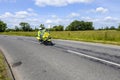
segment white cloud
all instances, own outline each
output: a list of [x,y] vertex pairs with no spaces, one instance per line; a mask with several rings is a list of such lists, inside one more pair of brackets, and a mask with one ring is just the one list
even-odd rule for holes
[[108,12],[108,9],[107,8],[99,7],[97,9],[96,7],[96,12],[104,13]]
[[55,19],[56,18],[50,18],[52,19],[47,19],[43,22],[45,22],[45,24],[50,25],[65,25],[70,21],[67,19],[63,19],[59,18]]
[[88,3],[94,1],[92,0],[35,0],[35,4],[39,6],[43,6],[41,7],[46,6],[65,6],[69,4],[78,3]]
[[55,23],[58,24],[62,24],[64,20],[59,18],[55,20]]
[[27,11],[33,12],[34,10],[32,8],[28,8]]
[[47,24],[61,24],[59,23],[63,21],[63,20],[59,18],[57,19],[48,19],[44,22]]
[[29,15],[31,14],[26,11],[17,11],[19,12],[15,12],[15,16],[13,17],[18,18],[25,18],[29,16],[31,16]]
[[108,16],[106,17],[97,18],[85,17],[80,18],[85,21],[92,21],[93,22],[93,26],[95,26],[95,28],[99,28],[107,26],[114,26],[118,25],[118,24],[120,21],[120,19],[115,17]]
[[45,22],[46,24],[50,24],[54,22],[53,21],[49,19],[48,18]]
[[10,12],[6,12],[2,15],[0,15],[0,18],[8,18],[13,17],[13,13],[12,15]]
[[74,12],[68,15],[68,17],[72,18],[77,17],[81,16],[79,15],[81,14],[77,13]]
[[4,19],[7,18],[22,19],[33,16],[34,17],[38,15],[32,10],[34,9],[29,8],[25,11],[20,11],[12,13],[8,12],[4,12],[6,13],[0,15],[0,18]]
[[[32,12],[28,11],[28,9],[25,11],[20,11],[12,13],[8,12],[3,13],[5,14],[0,14],[0,19],[4,21],[8,24],[8,27],[18,25],[19,25],[20,22],[27,22],[33,25],[41,24],[40,23],[40,21],[38,16],[37,13],[36,14],[33,10]],[[29,10],[30,10],[30,9],[29,8]],[[10,25],[11,26],[9,26],[9,25]]]
[[51,15],[52,18],[58,18],[58,16],[56,15]]
[[96,22],[100,21],[100,19],[88,17],[82,17],[83,20],[88,21]]
[[107,8],[99,7],[95,9],[92,9],[89,11],[88,12],[101,13],[105,13],[109,11]]
[[120,20],[117,18],[113,18],[115,17],[107,16],[109,17],[105,17],[104,20],[104,21],[109,22],[118,22]]

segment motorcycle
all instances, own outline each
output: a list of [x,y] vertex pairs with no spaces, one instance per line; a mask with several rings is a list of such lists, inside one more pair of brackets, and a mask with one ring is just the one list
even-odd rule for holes
[[37,39],[40,43],[40,44],[49,45],[54,45],[52,42],[50,35],[51,34],[47,31],[45,31],[44,34],[38,37],[36,37]]

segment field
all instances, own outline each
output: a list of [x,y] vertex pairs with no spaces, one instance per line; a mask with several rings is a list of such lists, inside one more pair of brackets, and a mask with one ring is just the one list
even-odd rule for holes
[[[101,43],[113,44],[120,45],[120,31],[112,30],[99,31],[95,30],[97,31],[55,31],[51,32],[51,34],[52,38],[57,39],[73,40],[80,41],[94,42]],[[1,34],[12,35],[27,36],[33,36],[33,37],[37,36],[37,32],[2,32],[4,33],[0,33]]]

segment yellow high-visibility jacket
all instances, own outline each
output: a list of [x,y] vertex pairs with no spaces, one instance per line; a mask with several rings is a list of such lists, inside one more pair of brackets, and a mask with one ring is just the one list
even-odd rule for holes
[[41,31],[38,31],[37,37],[36,37],[39,41],[40,39]]
[[40,37],[41,31],[38,31],[38,37]]
[[44,30],[38,31],[38,36],[36,37],[38,40],[43,39],[43,40],[47,40],[50,35],[51,34],[47,31],[45,30],[47,29],[42,29]]

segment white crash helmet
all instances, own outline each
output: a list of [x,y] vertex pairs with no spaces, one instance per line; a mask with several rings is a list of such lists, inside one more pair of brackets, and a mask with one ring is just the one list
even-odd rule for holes
[[37,29],[41,30],[43,28],[40,27]]

